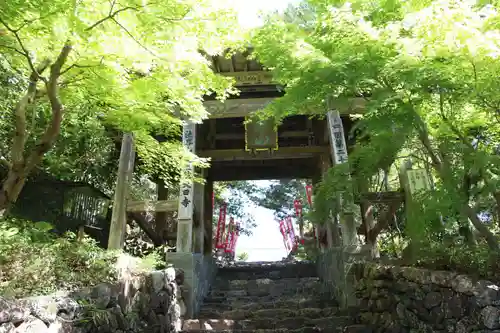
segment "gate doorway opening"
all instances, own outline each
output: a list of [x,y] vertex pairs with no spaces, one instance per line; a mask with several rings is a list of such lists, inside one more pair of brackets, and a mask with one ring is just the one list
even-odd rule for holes
[[308,190],[311,186],[311,179],[272,179],[268,180],[214,182],[213,219],[214,236],[213,247],[218,256],[230,261],[279,261],[285,259],[306,259],[304,246],[313,236],[312,224],[305,216],[310,209],[308,194]]

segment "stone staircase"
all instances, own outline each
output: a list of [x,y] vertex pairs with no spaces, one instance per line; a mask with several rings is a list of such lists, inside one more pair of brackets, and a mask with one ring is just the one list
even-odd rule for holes
[[237,264],[233,266],[220,268],[215,282],[209,295],[205,300],[197,319],[185,320],[183,324],[183,332],[188,333],[217,332],[260,333],[274,333],[283,332],[294,333],[338,333],[342,332],[351,333],[372,333],[371,329],[365,326],[354,324],[355,313],[352,317],[346,312],[339,311],[336,302],[325,297],[318,279],[315,265],[311,263],[292,263],[270,262],[268,263],[251,263]]

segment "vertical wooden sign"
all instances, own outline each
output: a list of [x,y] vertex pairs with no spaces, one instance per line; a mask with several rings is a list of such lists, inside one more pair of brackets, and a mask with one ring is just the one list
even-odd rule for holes
[[327,114],[327,119],[329,130],[330,140],[334,164],[340,164],[344,163],[348,161],[348,156],[347,147],[345,139],[343,126],[341,118],[338,111],[329,111]]
[[[184,179],[181,183],[179,196],[178,217],[177,240],[176,249],[177,247],[177,252],[192,252],[193,217],[193,213],[194,185],[192,181]],[[183,130],[182,141],[185,148],[190,152],[194,154],[195,150],[196,135],[195,130],[196,126],[193,122],[184,123]],[[193,164],[188,163],[186,173],[191,175],[193,171]]]
[[[327,119],[333,163],[336,165],[342,164],[348,162],[348,154],[342,121],[339,112],[334,110],[327,111]],[[343,221],[341,222],[342,234],[342,240],[344,245],[351,245],[356,243],[357,230],[351,208],[352,204],[351,202],[345,202],[344,197],[341,193],[339,193],[338,202],[341,214],[337,218],[341,217]]]

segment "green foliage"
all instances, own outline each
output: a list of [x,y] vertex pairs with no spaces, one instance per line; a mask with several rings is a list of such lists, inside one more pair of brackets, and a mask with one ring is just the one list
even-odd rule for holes
[[247,252],[243,252],[237,255],[237,260],[240,261],[247,261],[249,257],[248,253]]
[[100,249],[92,239],[86,238],[77,242],[75,234],[67,233],[62,238],[50,232],[53,226],[44,222],[35,223],[16,219],[0,221],[0,294],[19,297],[50,293],[59,290],[73,290],[94,285],[101,282],[111,282],[117,277],[114,265],[118,254]]
[[447,246],[442,243],[436,242],[426,242],[422,244],[416,265],[419,266],[439,270],[452,270],[480,278],[496,281],[498,281],[498,275],[500,271],[499,259],[499,254],[491,251],[485,242],[476,247],[456,246]]
[[[180,119],[199,121],[207,115],[202,103],[204,95],[215,93],[219,99],[225,98],[232,90],[232,79],[217,75],[210,69],[211,63],[204,55],[220,54],[229,47],[238,46],[242,39],[235,14],[226,1],[201,1],[183,0],[163,2],[128,0],[119,2],[111,1],[73,1],[59,0],[49,3],[37,0],[28,2],[16,1],[0,8],[0,95],[2,99],[0,111],[15,110],[16,116],[11,112],[3,112],[0,121],[0,133],[5,140],[0,147],[1,156],[13,172],[28,174],[37,166],[49,149],[55,147],[45,158],[43,167],[65,179],[69,178],[91,182],[103,188],[114,182],[112,173],[116,168],[116,150],[113,146],[123,131],[136,133],[139,156],[142,160],[140,172],[165,180],[167,185],[178,181],[179,165],[174,162],[182,154],[182,161],[193,157],[180,151],[177,144],[154,142],[148,135],[162,136],[171,141],[179,131]],[[16,196],[14,186],[10,184],[6,196]]]
[[255,192],[257,188],[252,182],[240,181],[234,182],[218,182],[214,183],[214,193],[215,197],[213,223],[215,227],[217,225],[220,208],[223,202],[227,205],[226,222],[226,226],[228,225],[230,216],[234,218],[235,222],[240,222],[241,226],[240,233],[247,235],[251,235],[252,231],[251,231],[256,225],[253,217],[247,210],[243,209],[250,204],[250,200],[249,195]]
[[305,180],[297,179],[271,181],[271,183],[268,187],[256,189],[253,193],[250,193],[250,197],[253,202],[258,205],[274,211],[275,219],[282,219],[290,215],[295,216],[294,200],[298,199],[302,201],[303,212],[307,214],[308,208],[305,186],[309,183]]
[[[357,142],[350,156],[349,168],[354,179],[369,181],[382,170],[388,170],[401,159],[411,159],[415,167],[428,169],[435,179],[435,190],[415,199],[423,207],[414,221],[407,221],[405,233],[416,240],[425,238],[443,227],[436,221],[445,214],[445,225],[470,220],[493,251],[499,248],[491,229],[478,218],[479,214],[498,215],[500,202],[495,200],[500,172],[498,154],[500,126],[498,115],[500,100],[495,88],[500,82],[500,40],[498,8],[480,3],[457,1],[371,1],[307,0],[294,13],[292,8],[286,16],[277,14],[268,17],[266,25],[254,33],[252,40],[256,55],[272,72],[275,80],[286,85],[285,96],[274,101],[262,112],[264,116],[280,118],[295,114],[311,114],[324,115],[327,109],[335,108],[342,110],[348,108],[355,96],[364,100],[365,109],[356,126]],[[341,192],[351,194],[352,183],[347,176],[347,165],[334,168],[325,178],[315,196],[318,219],[323,220],[330,212],[338,210],[334,203]]]

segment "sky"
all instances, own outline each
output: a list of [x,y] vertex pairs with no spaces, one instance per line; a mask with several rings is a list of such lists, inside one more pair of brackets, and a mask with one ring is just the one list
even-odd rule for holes
[[276,10],[283,10],[290,4],[299,2],[296,0],[233,0],[236,8],[239,14],[239,21],[242,26],[249,28],[255,27],[260,25],[262,21],[259,18],[259,12],[268,12]]
[[[236,255],[244,252],[248,253],[249,256],[247,261],[276,261],[280,260],[287,255],[284,247],[283,238],[279,230],[279,224],[274,220],[273,211],[265,208],[256,206],[252,204],[245,207],[244,212],[253,216],[257,225],[252,231],[252,235],[250,236],[240,235],[236,245]],[[269,186],[270,182],[261,180],[262,181],[255,181],[257,186]]]
[[[253,205],[250,205],[244,208],[248,214],[253,216],[257,225],[252,231],[254,233],[250,236],[241,235],[238,240],[236,246],[236,255],[245,252],[249,255],[248,261],[275,261],[280,260],[287,255],[284,247],[283,240],[278,224],[275,220],[271,210]],[[259,26],[262,22],[259,18],[259,14],[277,10],[284,10],[289,4],[298,2],[295,0],[234,0],[234,4],[238,11],[240,24],[246,28],[251,28]],[[267,181],[257,181],[258,186],[265,186],[270,183]]]

